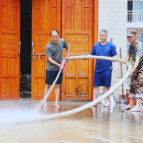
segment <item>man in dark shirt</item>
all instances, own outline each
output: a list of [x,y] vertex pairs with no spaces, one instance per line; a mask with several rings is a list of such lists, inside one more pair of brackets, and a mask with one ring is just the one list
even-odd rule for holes
[[[69,46],[67,42],[63,39],[60,39],[59,36],[59,32],[57,30],[53,30],[50,34],[51,38],[51,41],[48,43],[47,44],[45,48],[45,51],[47,59],[46,77],[46,85],[45,89],[44,94],[46,94],[50,88],[50,87],[53,83],[53,82],[55,79],[59,71],[59,69],[61,65],[60,62],[61,64],[63,53],[63,48],[66,48],[66,52],[67,56],[65,59],[69,60]],[[59,78],[55,86],[55,108],[60,108],[60,106],[58,104],[58,100],[60,92],[60,85],[62,82],[63,73],[61,73]],[[47,102],[45,102],[44,106],[47,106]]]
[[[143,50],[142,43],[138,41],[137,40],[137,34],[136,30],[129,30],[127,34],[127,38],[130,43],[131,43],[128,49],[125,61],[127,66],[131,65],[131,63],[129,62],[131,55],[135,62],[133,68],[130,72],[129,76],[131,76],[131,82],[130,93],[129,98],[130,96],[130,104],[123,108],[123,110],[130,109],[131,109],[132,112],[140,112],[141,110],[141,105],[140,107],[141,101],[141,100],[143,97]],[[135,107],[134,106],[134,100],[135,98],[137,103]]]

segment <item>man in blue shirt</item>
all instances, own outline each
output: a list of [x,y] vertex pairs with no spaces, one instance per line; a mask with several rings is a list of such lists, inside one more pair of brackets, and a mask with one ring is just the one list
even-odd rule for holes
[[[111,85],[112,66],[112,61],[106,60],[97,59],[96,61],[96,65],[94,75],[94,86],[93,95],[93,99],[94,101],[97,97],[99,93],[99,87],[101,86],[105,86],[104,93],[108,91]],[[110,42],[107,41],[108,34],[107,30],[101,30],[100,33],[100,42],[99,42],[94,45],[92,50],[90,54],[93,55],[99,56],[114,57],[112,56],[117,57],[116,49],[115,45]],[[105,98],[104,103],[105,108],[107,106],[108,108],[109,104],[107,103],[108,99],[109,98]]]

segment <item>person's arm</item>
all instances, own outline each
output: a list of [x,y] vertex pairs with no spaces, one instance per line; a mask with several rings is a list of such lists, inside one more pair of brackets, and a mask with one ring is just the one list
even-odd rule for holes
[[137,68],[140,62],[141,58],[142,57],[136,57],[136,58],[133,69],[130,71],[128,72],[130,73],[129,75],[130,77]]
[[114,58],[118,58],[118,56],[116,55],[114,56],[112,57]]
[[47,57],[47,59],[50,63],[55,65],[59,67],[60,67],[60,64],[54,61],[51,57]]
[[125,60],[125,62],[128,68],[129,66],[130,65],[132,64],[129,62],[131,55],[132,54],[127,53]]
[[66,55],[65,59],[69,60],[70,51],[70,47],[68,43],[63,39],[63,43],[64,41],[63,45],[64,43],[63,48],[66,48]]
[[131,63],[129,61],[132,54],[132,48],[130,47],[132,47],[131,43],[127,50],[127,54],[125,60],[126,65],[128,68],[130,64],[131,66]]
[[[141,42],[138,46],[137,48],[136,46],[136,58],[133,68],[130,72],[129,76],[131,76],[133,73],[137,68],[143,55],[143,50]],[[129,57],[130,55],[129,54],[127,58],[126,56],[126,62],[128,65]],[[130,54],[129,51],[128,53]]]
[[[118,58],[116,50],[116,46],[113,44],[111,48],[112,48],[112,53],[111,54],[113,58]],[[116,62],[114,60],[110,60],[112,62]]]
[[[115,55],[111,57],[115,58],[119,58],[118,57],[117,55]],[[116,62],[114,60],[110,60],[112,62]]]
[[69,44],[67,49],[66,47],[66,55],[67,55],[65,59],[69,60],[70,50]]

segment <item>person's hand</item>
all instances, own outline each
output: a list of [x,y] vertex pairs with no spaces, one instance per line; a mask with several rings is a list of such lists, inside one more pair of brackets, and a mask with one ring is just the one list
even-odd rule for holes
[[133,70],[127,72],[129,72],[129,76],[128,74],[129,77],[132,76],[133,72]]
[[132,64],[130,62],[126,62],[126,66],[128,67]]
[[58,64],[58,67],[61,68],[61,64]]
[[[62,64],[57,65],[59,66],[59,70],[60,68],[61,70]],[[63,74],[64,70],[64,65],[61,71]]]
[[[116,54],[113,58],[117,58],[116,59],[118,58]],[[111,62],[115,62],[115,60],[110,60]]]
[[59,63],[59,68],[61,69],[62,68],[61,72],[63,73],[65,70],[67,66],[67,63],[63,61],[62,61],[60,65]]
[[116,55],[113,57],[116,59],[119,57]]
[[68,61],[69,61],[69,57],[68,55],[65,59]]

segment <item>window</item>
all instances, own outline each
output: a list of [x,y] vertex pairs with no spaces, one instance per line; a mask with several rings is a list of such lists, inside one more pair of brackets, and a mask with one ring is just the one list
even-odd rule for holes
[[143,22],[143,0],[128,0],[127,6],[128,14],[128,22]]
[[128,1],[127,5],[127,9],[128,11],[132,11],[133,9],[133,1]]

